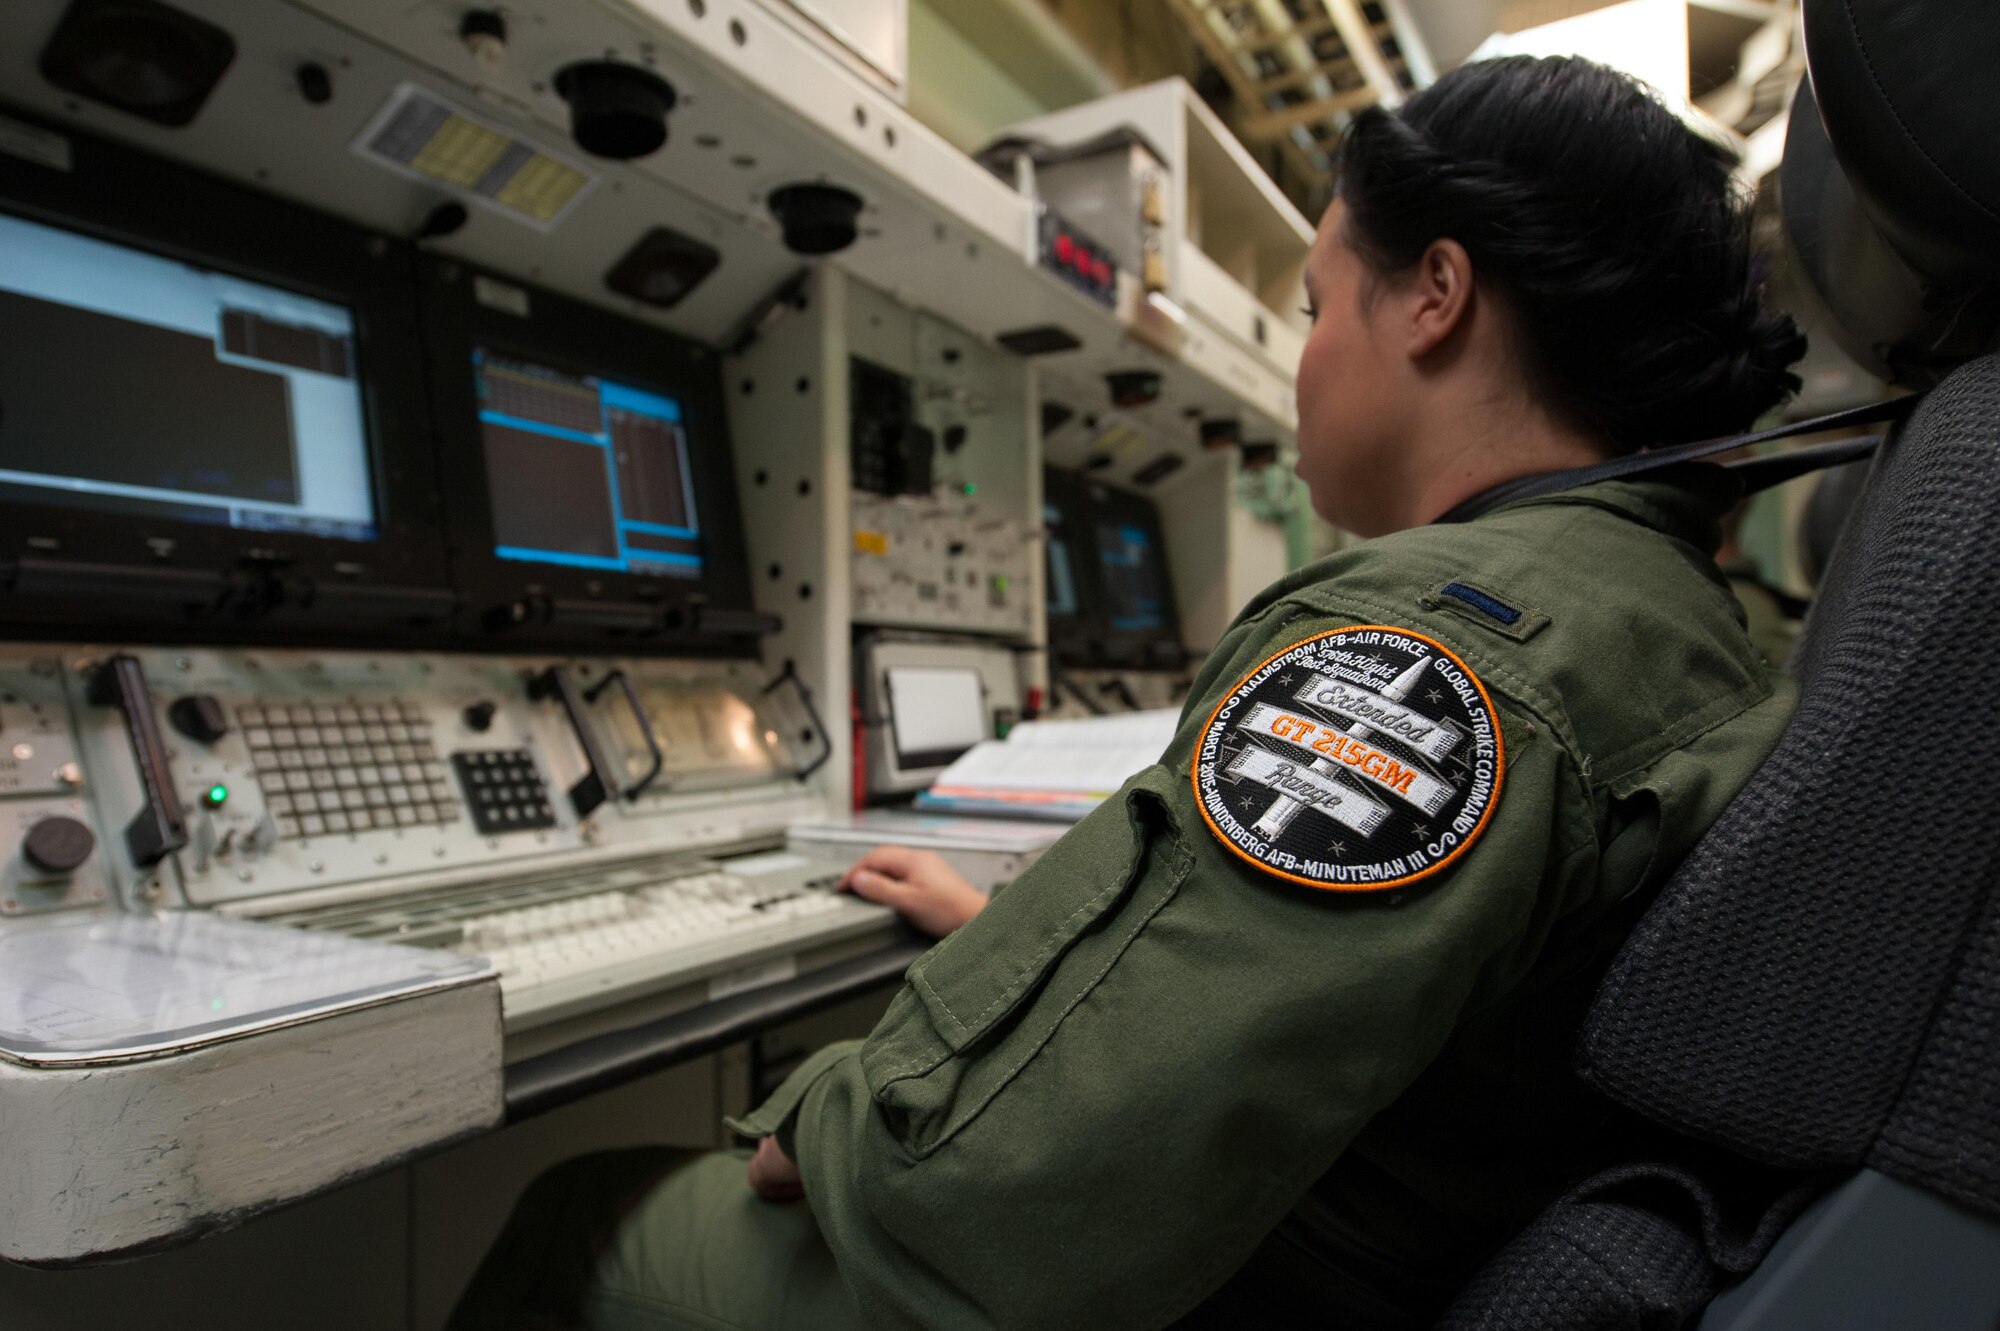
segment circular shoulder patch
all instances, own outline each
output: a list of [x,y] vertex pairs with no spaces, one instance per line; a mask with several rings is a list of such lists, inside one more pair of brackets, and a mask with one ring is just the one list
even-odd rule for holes
[[1428,636],[1393,627],[1358,624],[1318,635],[1275,654],[1251,671],[1216,707],[1197,746],[1192,776],[1197,802],[1211,831],[1234,853],[1272,874],[1318,889],[1370,892],[1398,888],[1440,871],[1464,853],[1483,831],[1499,797],[1505,759],[1496,711],[1484,687],[1460,658]]

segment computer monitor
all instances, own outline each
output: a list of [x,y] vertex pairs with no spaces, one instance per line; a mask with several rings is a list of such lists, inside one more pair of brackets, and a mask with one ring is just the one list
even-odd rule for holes
[[[0,617],[128,625],[154,617],[185,620],[193,602],[205,604],[224,628],[244,615],[311,600],[332,620],[346,607],[365,618],[363,591],[430,589],[440,622],[447,606],[408,254],[401,246],[322,215],[90,137],[68,134],[73,169],[63,173],[0,154],[0,553],[18,562],[12,595],[0,596]],[[403,597],[399,616],[425,601]]]
[[1054,468],[1045,469],[1049,641],[1057,663],[1082,668],[1174,668],[1185,660],[1158,509],[1147,497]]
[[1144,668],[1172,668],[1183,664],[1184,654],[1159,514],[1152,501],[1136,493],[1092,483],[1090,521],[1101,599],[1100,607],[1106,656],[1110,664]]
[[654,638],[683,647],[741,650],[754,644],[754,617],[716,355],[709,349],[645,324],[455,263],[426,263],[424,292],[455,581],[480,625],[522,638],[587,645],[610,636]]
[[1146,515],[1102,509],[1093,515],[1093,533],[1108,629],[1113,634],[1157,636],[1167,626],[1170,618],[1163,546],[1155,523],[1146,521]]
[[1045,466],[1043,500],[1047,636],[1051,652],[1060,663],[1081,663],[1094,653],[1093,639],[1097,631],[1095,576],[1086,559],[1089,543],[1085,521],[1090,502],[1088,490],[1078,473]]
[[255,531],[308,534],[348,541],[372,541],[378,533],[352,310],[342,305],[40,223],[0,214],[0,218],[0,499],[146,517],[159,516]]

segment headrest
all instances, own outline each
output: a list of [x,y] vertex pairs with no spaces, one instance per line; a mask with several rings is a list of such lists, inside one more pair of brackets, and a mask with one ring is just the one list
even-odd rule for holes
[[1930,386],[1955,365],[1993,346],[2000,323],[2000,155],[1992,151],[1993,130],[2000,125],[2000,94],[1991,72],[2000,66],[2000,25],[1993,22],[1993,0],[1805,0],[1804,25],[1811,84],[1794,103],[1781,178],[1785,223],[1809,277],[1836,317],[1842,348],[1880,376],[1913,386]]

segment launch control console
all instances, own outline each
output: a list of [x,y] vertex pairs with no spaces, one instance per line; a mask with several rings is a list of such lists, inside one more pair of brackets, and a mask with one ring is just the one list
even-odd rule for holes
[[278,913],[305,899],[383,894],[468,871],[483,876],[537,863],[770,842],[807,800],[793,777],[812,750],[748,662],[571,662],[450,654],[35,646],[0,647],[0,914],[19,915],[122,898],[131,906],[225,907],[242,914]]

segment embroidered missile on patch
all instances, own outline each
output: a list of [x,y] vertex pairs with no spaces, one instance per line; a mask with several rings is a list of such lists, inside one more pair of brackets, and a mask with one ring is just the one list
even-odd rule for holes
[[1210,829],[1230,850],[1264,870],[1307,886],[1340,892],[1396,889],[1435,873],[1456,861],[1482,833],[1497,803],[1505,766],[1497,714],[1483,685],[1459,657],[1430,637],[1394,627],[1360,624],[1317,635],[1271,656],[1241,681],[1214,710],[1196,750],[1192,776],[1197,802]]

